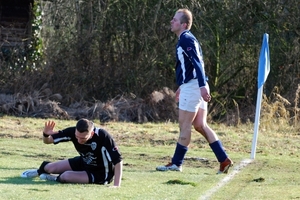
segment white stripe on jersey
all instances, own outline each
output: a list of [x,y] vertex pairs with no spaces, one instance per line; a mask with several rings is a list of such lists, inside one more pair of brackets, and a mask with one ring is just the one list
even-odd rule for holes
[[58,138],[53,140],[55,144],[56,143],[63,141],[69,141],[72,139],[69,137],[61,137],[63,138]]
[[106,180],[108,176],[109,170],[108,162],[111,162],[111,158],[106,148],[103,146],[101,149],[103,161],[104,166],[105,170],[105,180]]
[[[200,60],[200,63],[202,58],[202,57],[199,50],[200,48],[199,47],[199,43],[195,41],[194,42],[195,48],[197,56]],[[193,77],[198,77],[196,75],[196,71],[194,68],[193,73]],[[195,66],[194,67],[195,69]]]
[[101,129],[96,127],[94,130],[94,133],[98,135],[99,137],[99,130]]
[[186,70],[185,69],[185,63],[183,53],[186,54],[184,50],[183,50],[181,46],[180,45],[177,49],[178,60],[179,60],[181,64],[181,68],[183,73],[182,72],[183,80],[182,78],[183,82],[181,83],[184,83],[185,77],[186,79],[185,74]]

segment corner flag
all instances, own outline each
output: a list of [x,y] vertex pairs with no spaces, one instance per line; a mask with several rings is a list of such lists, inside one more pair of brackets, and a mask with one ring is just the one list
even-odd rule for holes
[[253,139],[252,144],[251,155],[251,159],[255,159],[256,147],[257,143],[258,131],[260,115],[261,103],[262,99],[263,87],[262,87],[264,84],[270,71],[270,63],[269,46],[268,41],[269,43],[269,36],[266,32],[263,37],[262,47],[261,48],[258,66],[258,90],[256,108],[255,122]]
[[258,70],[258,88],[260,88],[265,82],[270,71],[270,62],[269,47],[268,43],[269,41],[269,36],[266,32],[263,37],[262,47],[261,47]]

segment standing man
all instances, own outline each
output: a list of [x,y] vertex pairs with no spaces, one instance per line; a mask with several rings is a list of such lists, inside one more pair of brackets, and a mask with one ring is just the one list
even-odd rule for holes
[[57,144],[61,142],[65,142],[72,141],[76,150],[79,154],[79,156],[65,160],[53,162],[44,161],[38,169],[27,170],[22,173],[20,177],[27,178],[33,178],[39,176],[41,179],[60,182],[60,183],[103,184],[108,184],[114,180],[113,187],[121,187],[122,169],[123,164],[121,155],[111,135],[105,130],[94,127],[94,123],[86,119],[81,119],[77,122],[76,127],[70,127],[63,130],[54,131],[55,123],[54,121],[49,121],[45,123],[43,134],[43,142],[46,144]]
[[178,9],[171,21],[171,31],[175,33],[179,39],[176,48],[176,81],[179,86],[178,90],[176,92],[176,100],[179,100],[179,121],[180,133],[176,148],[171,162],[166,165],[157,167],[156,170],[161,171],[166,171],[170,170],[175,171],[182,171],[182,166],[184,158],[191,140],[191,132],[192,126],[205,137],[220,164],[220,167],[218,173],[227,173],[229,168],[233,165],[233,163],[226,153],[221,142],[215,132],[208,126],[206,121],[207,115],[207,104],[211,99],[207,79],[205,73],[202,52],[200,45],[196,38],[190,31],[192,24],[192,13],[187,9]]

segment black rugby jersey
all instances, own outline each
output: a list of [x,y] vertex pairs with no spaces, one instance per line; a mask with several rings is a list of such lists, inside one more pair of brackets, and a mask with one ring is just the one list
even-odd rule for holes
[[77,151],[83,160],[85,169],[95,171],[100,171],[111,172],[116,164],[122,161],[121,155],[113,139],[109,133],[103,129],[94,128],[94,134],[91,139],[90,139],[84,144],[79,144],[75,136],[76,127],[70,127],[63,130],[61,130],[56,134],[52,135],[55,144],[62,142],[72,141]]

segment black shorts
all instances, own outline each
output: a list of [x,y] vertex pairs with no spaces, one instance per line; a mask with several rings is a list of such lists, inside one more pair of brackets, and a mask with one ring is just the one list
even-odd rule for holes
[[70,165],[73,171],[86,171],[87,174],[89,178],[89,183],[100,184],[108,184],[111,182],[112,182],[114,174],[112,173],[108,173],[107,178],[105,178],[106,176],[105,171],[90,170],[86,169],[86,168],[82,159],[80,156],[79,156],[72,158],[68,159]]

